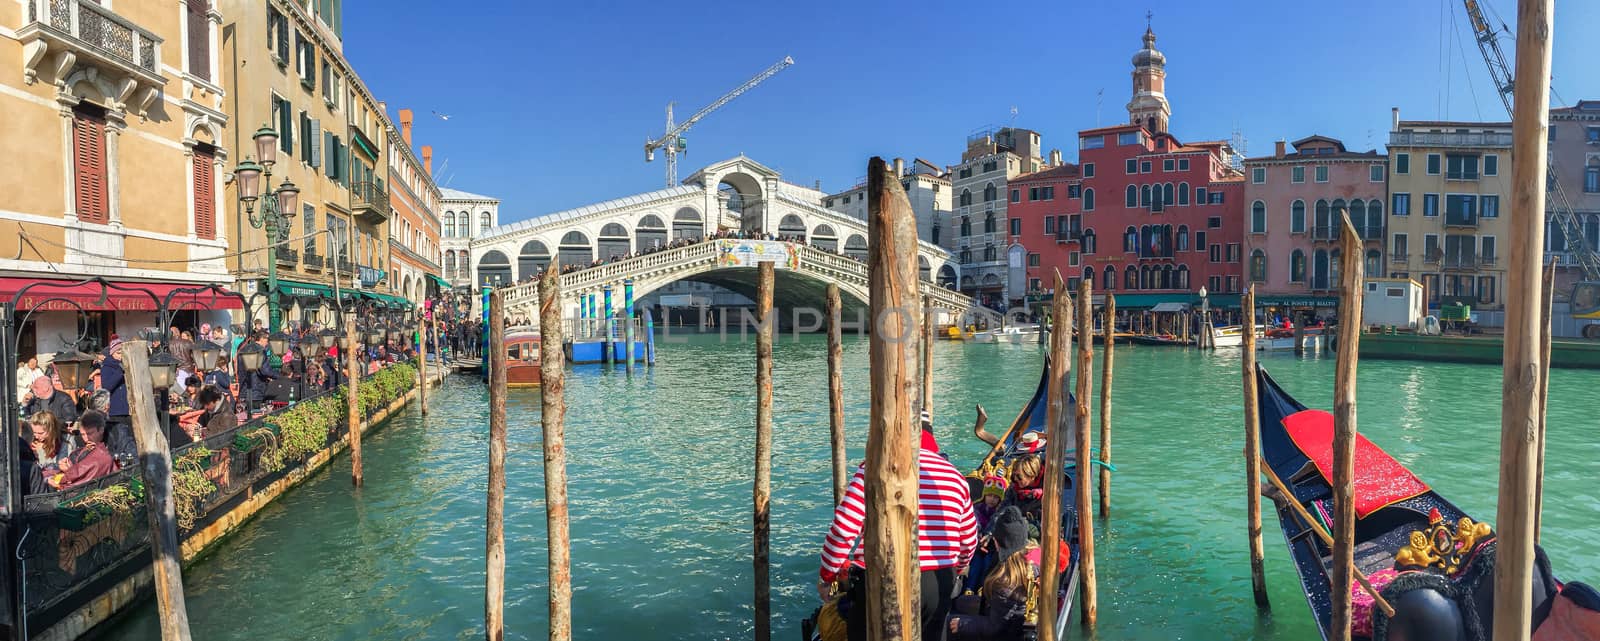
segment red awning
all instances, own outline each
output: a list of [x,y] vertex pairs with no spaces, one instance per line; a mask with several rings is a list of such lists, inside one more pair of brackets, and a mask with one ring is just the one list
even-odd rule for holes
[[13,302],[20,311],[154,311],[172,294],[168,311],[204,309],[241,309],[241,299],[213,291],[172,293],[181,289],[199,289],[204,286],[185,283],[144,283],[116,282],[105,286],[96,282],[79,283],[78,281],[16,278],[0,278],[0,300]]

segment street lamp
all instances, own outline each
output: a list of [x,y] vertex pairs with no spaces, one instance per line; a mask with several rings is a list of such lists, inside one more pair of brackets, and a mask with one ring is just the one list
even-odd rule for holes
[[69,391],[82,389],[89,369],[93,361],[93,357],[78,351],[73,345],[53,356],[52,362],[64,388]]
[[266,355],[265,351],[257,342],[249,341],[240,347],[237,353],[241,367],[247,372],[255,372],[260,370]]
[[167,351],[163,350],[151,356],[148,360],[148,367],[152,382],[152,387],[158,390],[170,389],[175,383],[176,372],[180,361]]
[[1201,329],[1203,333],[1201,347],[1210,347],[1214,338],[1211,331],[1211,320],[1209,316],[1208,295],[1208,290],[1203,284],[1198,293],[1201,299],[1202,307],[1202,324]]
[[268,337],[268,346],[272,354],[280,359],[282,355],[287,353],[288,346],[291,340],[290,336],[282,331],[274,330]]
[[215,369],[223,351],[222,347],[208,340],[202,340],[191,350],[198,369],[201,373]]
[[364,333],[364,339],[367,346],[372,347],[376,346],[382,343],[384,338],[384,331],[374,322],[368,325]]
[[[270,331],[275,333],[280,330],[282,317],[281,303],[278,299],[277,262],[277,246],[286,241],[299,206],[298,199],[300,189],[291,181],[286,179],[274,189],[272,182],[272,170],[276,163],[279,134],[265,123],[253,136],[260,165],[248,157],[235,168],[235,176],[238,183],[238,199],[251,226],[265,231],[267,236],[267,291]],[[264,173],[266,190],[272,197],[260,198],[262,186],[259,181]],[[273,347],[273,360],[281,359],[282,350]],[[255,204],[258,198],[261,202],[260,213],[256,213]]]

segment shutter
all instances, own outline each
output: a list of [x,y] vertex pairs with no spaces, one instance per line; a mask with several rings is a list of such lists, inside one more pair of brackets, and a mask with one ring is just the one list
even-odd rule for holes
[[106,223],[108,219],[104,141],[105,123],[103,117],[84,108],[74,109],[74,152],[75,200],[80,220],[95,223]]
[[211,240],[215,239],[214,151],[209,147],[201,145],[194,148],[193,159],[195,226],[196,236],[201,239]]
[[315,47],[308,41],[306,48],[307,55],[305,81],[308,86],[314,88],[316,83],[318,60]]
[[207,15],[209,8],[209,0],[187,0],[188,61],[190,74],[209,81],[210,77],[210,21]]
[[300,111],[299,115],[300,155],[302,160],[309,161],[311,156],[312,141],[310,140],[311,134],[311,119],[306,111]]
[[284,98],[280,103],[279,143],[281,151],[292,156],[294,152],[294,115],[291,104]]
[[278,21],[277,38],[277,53],[280,61],[286,64],[290,60],[289,53],[288,27],[286,17],[280,16]]
[[311,146],[310,154],[308,159],[310,164],[313,168],[317,168],[321,166],[321,160],[322,144],[320,122],[318,119],[311,119],[311,128],[307,138]]
[[333,135],[331,131],[325,131],[322,133],[324,149],[326,149],[328,154],[328,160],[326,164],[325,171],[329,178],[334,179],[338,179],[338,169],[335,154],[335,148],[333,142]]

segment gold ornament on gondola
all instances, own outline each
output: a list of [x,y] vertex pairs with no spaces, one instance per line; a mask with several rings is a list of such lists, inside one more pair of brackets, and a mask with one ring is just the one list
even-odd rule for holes
[[1468,554],[1479,544],[1492,535],[1492,528],[1486,523],[1475,522],[1464,515],[1453,528],[1445,522],[1437,509],[1432,509],[1429,516],[1429,527],[1425,530],[1412,531],[1407,545],[1395,554],[1395,567],[1402,570],[1436,569],[1448,574],[1457,573]]

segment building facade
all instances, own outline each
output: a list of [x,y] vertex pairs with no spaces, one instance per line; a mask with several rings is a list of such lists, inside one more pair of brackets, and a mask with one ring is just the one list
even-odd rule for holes
[[[139,329],[158,324],[155,299],[133,291],[101,299],[99,288],[67,294],[59,285],[95,276],[163,296],[174,288],[233,281],[223,258],[233,226],[220,212],[226,200],[223,177],[242,153],[231,135],[219,53],[220,22],[227,13],[202,0],[183,3],[95,2],[87,0],[0,3],[0,23],[15,30],[0,31],[0,57],[7,61],[0,77],[0,153],[8,162],[0,177],[6,240],[0,242],[0,297],[19,306],[14,328],[23,357],[38,354],[42,361],[76,341],[83,350],[106,346],[113,334],[133,338]],[[180,311],[173,320],[187,327],[228,318],[208,312]],[[240,307],[221,300],[214,307]]]
[[425,300],[440,293],[442,278],[440,263],[442,252],[440,243],[441,227],[436,211],[441,194],[431,175],[432,147],[420,146],[420,160],[412,147],[413,112],[402,108],[397,114],[398,128],[389,127],[387,133],[390,183],[389,196],[394,215],[390,218],[389,247],[391,269],[388,274],[389,285],[396,293],[420,308]]
[[[961,257],[960,290],[990,307],[1004,307],[1020,299],[1026,286],[1024,267],[1026,250],[1012,240],[1012,223],[1008,220],[1006,195],[1009,180],[1017,175],[1036,172],[1045,166],[1039,133],[1030,130],[1006,127],[982,129],[968,136],[961,162],[949,171],[954,199],[950,225],[954,230],[954,253]],[[1018,237],[1021,231],[1020,223],[1015,228]]]
[[[498,226],[499,199],[448,188],[441,188],[438,208],[442,211],[441,218],[442,232],[440,242],[443,251],[442,266],[442,276],[453,288],[474,291],[479,284],[474,281],[470,244],[473,238],[484,236]],[[544,258],[547,263],[549,258],[547,251]]]
[[[908,167],[902,159],[896,158],[893,165],[916,216],[919,239],[950,250],[954,248],[954,239],[949,226],[952,198],[949,174],[936,165],[918,157]],[[850,189],[825,196],[822,202],[825,208],[847,214],[864,221],[867,217],[867,205],[866,180],[862,179]]]
[[[1508,237],[1511,131],[1510,123],[1402,121],[1395,109],[1388,148],[1389,172],[1388,276],[1412,278],[1423,284],[1430,305],[1438,305],[1445,299],[1469,301],[1477,309],[1503,309],[1504,262],[1499,245]],[[1508,207],[1502,217],[1502,202]]]
[[[230,65],[224,68],[224,83],[234,94],[228,101],[233,122],[232,143],[245,156],[259,156],[254,135],[264,125],[277,133],[277,162],[271,168],[271,183],[263,178],[262,193],[288,179],[299,189],[299,211],[290,212],[287,228],[277,228],[281,245],[276,252],[275,266],[285,304],[329,293],[337,277],[339,288],[360,291],[375,297],[389,297],[389,221],[393,213],[388,195],[387,122],[384,112],[342,54],[342,18],[337,4],[280,0],[221,0],[227,21],[222,45],[230,51]],[[234,197],[227,202],[233,221],[231,244],[241,250],[258,250],[268,245],[267,225],[258,225]],[[240,255],[230,263],[244,294],[265,293],[269,268],[267,252],[256,251]],[[289,320],[312,319],[328,313],[329,305],[320,310],[290,310]]]
[[1334,307],[1341,260],[1339,242],[1343,214],[1348,214],[1357,233],[1366,241],[1362,258],[1366,274],[1374,278],[1387,276],[1388,263],[1384,261],[1388,157],[1375,151],[1350,152],[1340,140],[1314,134],[1291,143],[1277,142],[1273,155],[1244,160],[1245,183],[1245,278],[1257,285],[1258,301],[1264,305],[1283,305],[1306,307]]
[[[1581,100],[1572,107],[1550,109],[1549,152],[1555,175],[1573,211],[1585,242],[1592,251],[1600,251],[1600,100]],[[1566,295],[1575,281],[1586,278],[1569,255],[1576,237],[1569,239],[1557,225],[1549,224],[1546,231],[1546,250],[1562,258],[1565,268],[1558,271],[1556,291]],[[1558,206],[1552,200],[1550,207]]]
[[1019,175],[1009,182],[1008,215],[1021,229],[1015,238],[1026,250],[1024,269],[1026,281],[1024,295],[1035,296],[1054,288],[1054,274],[1059,272],[1074,289],[1086,268],[1082,263],[1086,242],[1092,252],[1095,240],[1092,233],[1086,241],[1083,234],[1082,197],[1082,183],[1079,165],[1065,164],[1037,172]]
[[1133,100],[1128,104],[1129,124],[1079,131],[1079,170],[1081,175],[1082,251],[1080,277],[1096,276],[1096,289],[1120,293],[1148,292],[1166,295],[1127,300],[1131,309],[1135,300],[1154,305],[1163,297],[1186,303],[1204,286],[1212,294],[1236,294],[1243,283],[1244,175],[1233,163],[1235,154],[1227,141],[1184,143],[1168,132],[1170,109],[1164,93],[1165,55],[1154,48],[1155,34],[1147,29],[1142,48],[1133,58]]

